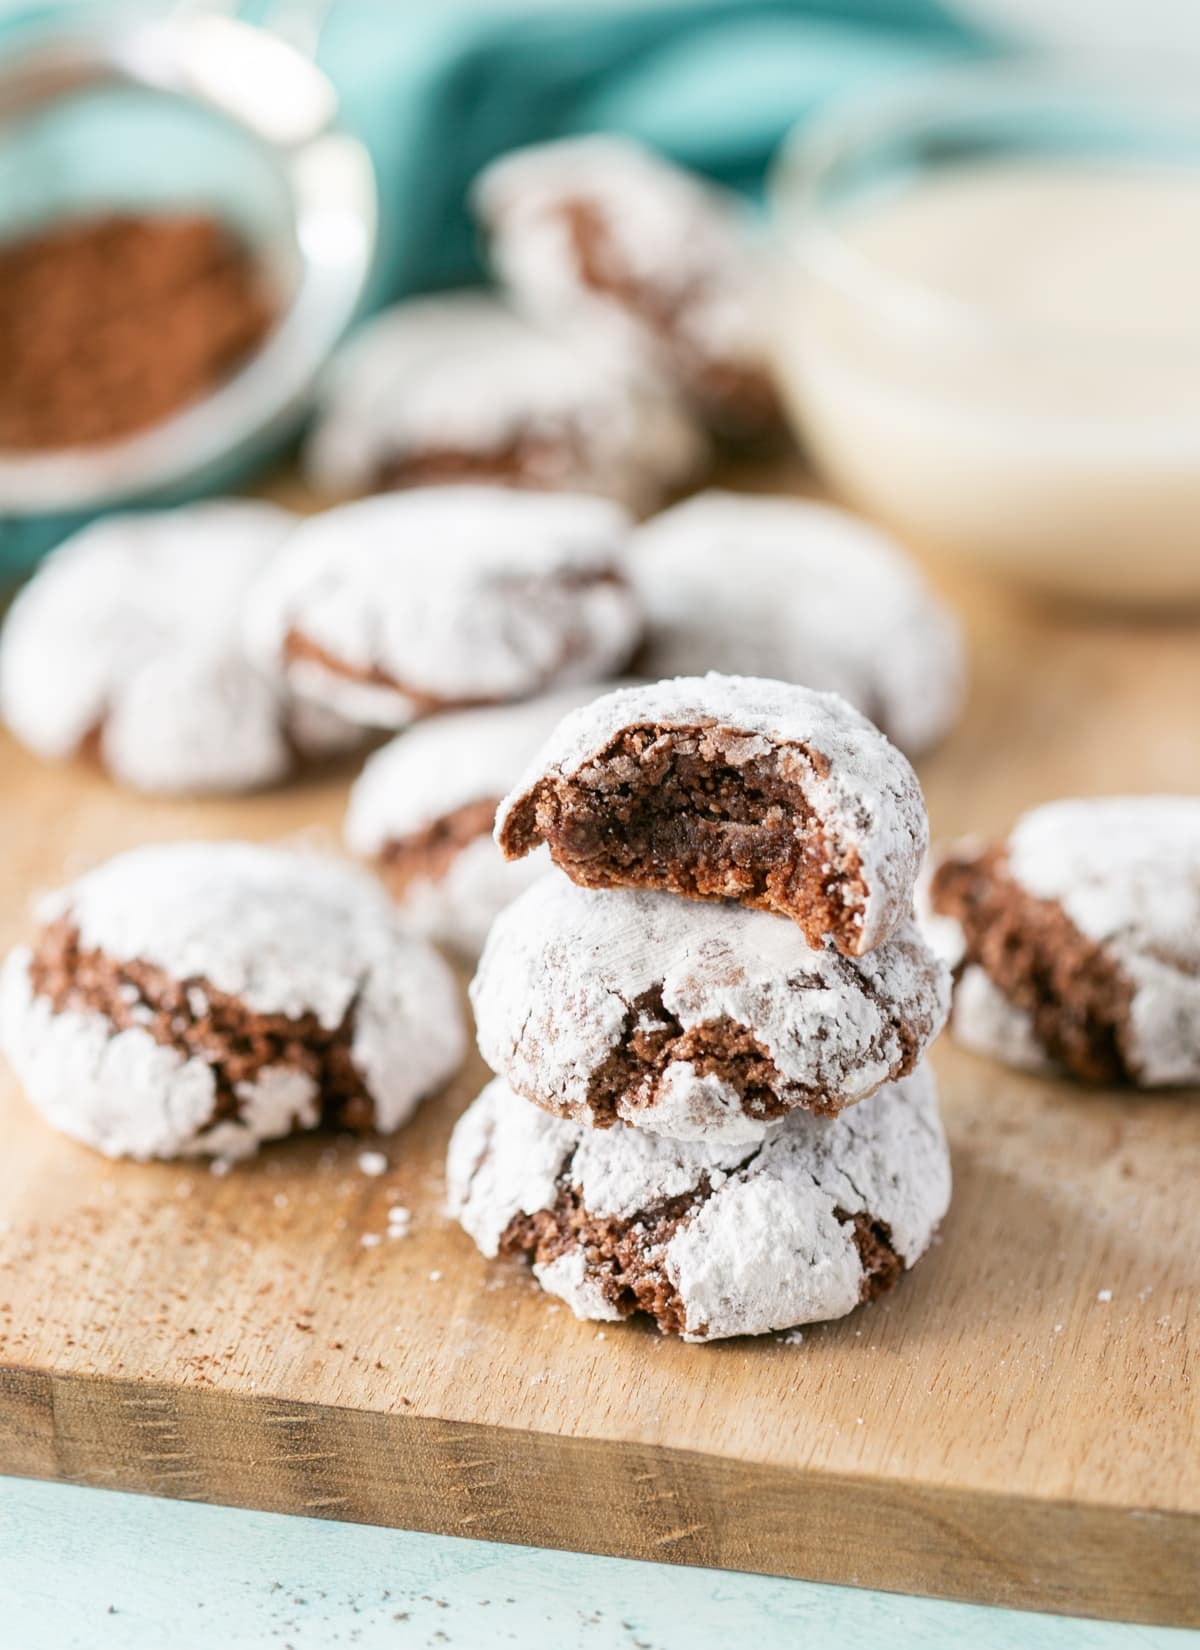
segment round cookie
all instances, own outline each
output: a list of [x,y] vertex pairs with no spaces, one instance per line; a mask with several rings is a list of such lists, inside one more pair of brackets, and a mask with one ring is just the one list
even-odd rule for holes
[[931,1071],[925,1066],[830,1122],[795,1113],[755,1146],[668,1141],[622,1126],[602,1133],[554,1118],[525,1103],[500,1078],[491,1082],[457,1124],[448,1150],[448,1206],[485,1255],[526,1254],[543,1289],[565,1301],[579,1318],[614,1321],[642,1311],[689,1342],[755,1334],[843,1316],[891,1287],[925,1252],[949,1203],[952,1174]]
[[707,670],[772,677],[842,694],[911,756],[931,746],[949,730],[960,712],[964,693],[964,650],[960,628],[897,545],[879,529],[833,506],[783,497],[740,495],[714,490],[697,495],[648,522],[635,532],[631,567],[647,616],[648,636],[639,667],[649,676],[690,675]]
[[295,691],[362,725],[396,729],[433,710],[526,698],[556,687],[609,677],[628,663],[641,634],[640,611],[623,569],[630,521],[618,504],[593,497],[470,485],[415,489],[352,502],[306,520],[250,592],[246,607],[248,647],[268,670],[280,670]]
[[921,788],[906,758],[841,698],[779,681],[711,674],[701,678],[679,678],[610,692],[563,719],[497,813],[496,838],[507,857],[519,857],[545,841],[555,861],[574,880],[588,887],[650,886],[693,899],[731,899],[790,917],[815,947],[830,939],[843,955],[862,956],[907,923],[929,835]]
[[109,1155],[145,1159],[198,1155],[245,1156],[267,1141],[326,1121],[353,1128],[393,1131],[459,1066],[465,1047],[465,1025],[452,973],[430,945],[406,933],[385,894],[367,874],[334,860],[240,842],[145,846],[120,855],[40,903],[33,944],[12,951],[0,976],[0,1043],[33,1104],[53,1127]]
[[357,734],[335,718],[292,701],[277,673],[252,665],[241,643],[240,610],[248,585],[294,530],[296,517],[267,503],[225,499],[154,513],[107,517],[81,530],[52,554],[17,597],[0,636],[0,713],[14,735],[37,755],[58,761],[92,749],[115,778],[137,790],[165,793],[237,791],[275,782],[288,772],[297,756],[345,747]]
[[625,138],[588,135],[520,149],[492,162],[476,181],[472,200],[488,239],[492,262],[500,278],[531,317],[547,325],[563,328],[594,346],[624,353],[676,384],[717,432],[742,439],[776,433],[782,424],[778,400],[765,364],[754,313],[758,281],[749,222],[737,199]]
[[958,978],[952,1030],[966,1045],[1027,1069],[1058,1069],[1084,1081],[1154,1087],[1200,1083],[1200,797],[1147,796],[1067,800],[1048,804],[1024,815],[1003,843],[965,842],[947,849],[931,875],[928,900],[936,921],[954,937]]
[[707,458],[705,439],[676,396],[540,330],[484,293],[460,292],[409,300],[368,321],[335,363],[304,459],[308,476],[319,489],[340,494],[441,483],[476,482],[612,496],[639,514],[656,508],[695,477]]
[[743,907],[693,903],[646,891],[592,892],[550,873],[496,917],[471,988],[480,1052],[521,1096],[559,1115],[603,1128],[621,1121],[676,1139],[760,1140],[776,1119],[798,1108],[831,1115],[913,1069],[947,1017],[950,978],[912,923],[861,960],[844,959],[832,947],[813,949],[794,925]]
[[498,802],[559,719],[592,695],[592,687],[569,689],[513,705],[445,713],[411,728],[371,756],[351,791],[345,827],[346,846],[358,857],[369,860],[413,927],[468,956],[477,956],[495,916],[546,871],[549,857],[541,853],[513,862],[504,860],[492,836]]

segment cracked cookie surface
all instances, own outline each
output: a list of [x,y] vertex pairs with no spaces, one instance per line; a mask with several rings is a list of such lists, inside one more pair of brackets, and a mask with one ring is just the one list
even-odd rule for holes
[[491,1082],[456,1125],[447,1158],[448,1207],[485,1255],[528,1255],[541,1287],[564,1300],[580,1318],[614,1321],[643,1311],[664,1330],[694,1341],[765,1332],[846,1315],[860,1302],[884,1291],[925,1252],[950,1200],[950,1165],[931,1071],[924,1067],[830,1122],[794,1113],[758,1144],[668,1141],[625,1126],[599,1131],[551,1117],[518,1097],[501,1078]]
[[846,956],[860,956],[882,943],[908,919],[929,833],[922,794],[910,764],[875,727],[839,697],[776,681],[711,674],[616,690],[564,718],[497,811],[496,838],[507,857],[516,858],[545,841],[556,863],[584,887],[651,887],[692,899],[731,899],[791,918],[815,948],[830,940]]
[[142,1158],[205,1154],[244,1157],[264,1141],[323,1122],[391,1132],[455,1070],[464,1053],[465,1027],[452,974],[429,945],[404,932],[384,893],[364,874],[330,859],[240,843],[180,843],[136,849],[111,860],[40,903],[34,942],[11,953],[0,976],[0,1043],[35,1106],[53,1126],[106,1153]]
[[913,1069],[945,1020],[950,978],[911,923],[864,959],[845,959],[830,947],[813,949],[794,925],[737,905],[695,904],[654,892],[585,890],[552,871],[499,915],[490,933],[471,989],[481,1053],[520,1095],[556,1114],[605,1129],[622,1121],[677,1139],[759,1140],[785,1111],[835,1113]]
[[692,479],[708,456],[701,432],[676,398],[540,329],[494,299],[471,290],[408,300],[380,314],[363,326],[335,363],[305,456],[306,471],[317,487],[337,494],[467,481],[613,497],[638,513],[648,513]]
[[627,664],[641,635],[640,611],[623,569],[631,520],[617,504],[599,497],[465,485],[418,488],[359,500],[308,518],[250,591],[246,606],[246,638],[252,654],[308,698],[363,726],[399,729],[429,711],[523,699],[560,687],[607,678]]
[[953,844],[943,852],[929,879],[928,902],[939,944],[958,975],[952,1030],[965,1045],[1026,1069],[1063,1071],[1083,1081],[1151,1087],[1200,1083],[1200,798],[1167,796],[1077,799],[1048,804],[1023,816],[1005,842]]

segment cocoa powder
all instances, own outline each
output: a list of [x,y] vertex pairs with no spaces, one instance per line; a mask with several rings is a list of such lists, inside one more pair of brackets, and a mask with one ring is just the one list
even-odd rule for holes
[[272,325],[276,310],[263,273],[248,249],[220,221],[206,214],[145,215],[114,213],[56,223],[0,247],[0,449],[34,451],[100,444],[124,437],[160,421],[217,385],[257,347]]

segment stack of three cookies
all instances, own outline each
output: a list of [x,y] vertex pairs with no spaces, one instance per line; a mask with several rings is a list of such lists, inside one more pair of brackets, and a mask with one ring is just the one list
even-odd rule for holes
[[450,1207],[485,1254],[529,1254],[539,1283],[586,1319],[616,1320],[641,1310],[689,1341],[764,1332],[840,1316],[888,1287],[925,1251],[948,1204],[951,1178],[932,1074],[919,1063],[947,1016],[949,979],[912,922],[912,895],[929,834],[920,787],[905,757],[841,698],[767,680],[712,675],[617,690],[566,716],[497,815],[496,839],[509,858],[546,844],[558,866],[496,920],[471,988],[481,1052],[500,1074],[457,1124],[447,1164]]

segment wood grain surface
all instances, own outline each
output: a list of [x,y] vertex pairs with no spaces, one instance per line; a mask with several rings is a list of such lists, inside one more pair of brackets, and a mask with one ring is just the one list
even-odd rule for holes
[[[485,1077],[479,1061],[384,1149],[390,1170],[374,1179],[357,1166],[361,1143],[340,1136],[285,1143],[220,1178],[202,1166],[113,1164],[52,1134],[0,1073],[0,1470],[278,1510],[1136,1620],[1200,1624],[1200,1431],[1192,1379],[1200,1282],[1200,1107],[1194,1094],[1140,1099],[1025,1078],[956,1051],[943,1039],[935,1053],[954,1156],[955,1199],[936,1248],[891,1296],[802,1336],[685,1347],[644,1326],[579,1324],[515,1263],[486,1263],[441,1210],[446,1134]],[[973,690],[963,725],[921,768],[936,834],[1003,830],[1025,806],[1060,794],[1200,788],[1200,654],[1195,627],[1049,614],[959,574],[940,578],[970,628]],[[314,838],[336,848],[349,771],[257,798],[184,804],[138,800],[84,767],[47,768],[0,742],[0,943],[24,932],[30,895],[133,843],[182,837]],[[385,1236],[390,1200],[414,1212],[407,1238]]]

